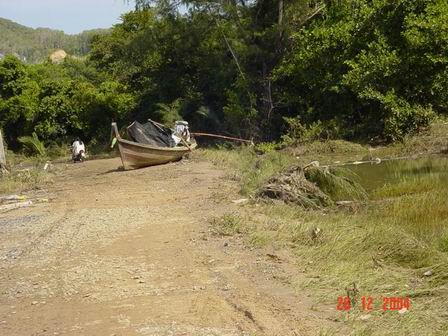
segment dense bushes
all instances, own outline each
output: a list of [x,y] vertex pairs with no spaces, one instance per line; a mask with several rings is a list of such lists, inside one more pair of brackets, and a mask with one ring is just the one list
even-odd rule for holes
[[97,78],[88,78],[79,68],[89,73],[86,65],[82,61],[70,60],[61,65],[47,63],[38,65],[25,65],[12,56],[7,56],[0,64],[0,127],[4,130],[7,141],[13,148],[18,145],[18,138],[36,133],[40,140],[45,142],[58,140],[62,141],[77,135],[89,140],[95,137],[104,137],[104,142],[107,138],[112,120],[124,120],[133,107],[134,101],[133,96],[125,91],[124,86],[116,82]]
[[114,119],[121,123],[150,118],[170,123],[179,118],[187,119],[194,129],[234,134],[266,141],[277,140],[283,135],[283,143],[288,144],[319,139],[342,138],[384,141],[396,141],[429,125],[433,117],[447,112],[448,98],[448,28],[446,24],[448,5],[444,0],[377,0],[341,1],[243,2],[223,4],[191,1],[186,2],[188,11],[178,11],[174,2],[151,2],[152,7],[142,6],[148,1],[138,1],[138,10],[124,15],[122,23],[115,26],[110,33],[93,38],[88,60],[83,61],[68,59],[62,64],[25,65],[9,56],[0,63],[0,124],[12,144],[19,136],[37,133],[40,139],[47,141],[74,135],[105,140],[110,121]]
[[[448,4],[443,0],[406,0],[396,1],[379,0],[350,2],[340,5],[329,6],[325,16],[314,22],[307,28],[292,34],[293,47],[276,71],[276,78],[285,90],[285,99],[298,102],[297,113],[306,116],[308,121],[332,119],[345,126],[341,135],[346,137],[377,136],[390,140],[400,139],[407,133],[416,131],[428,125],[435,112],[444,114],[448,102],[446,94],[448,88],[446,79],[448,60],[448,46],[446,18],[448,14]],[[305,113],[307,108],[312,109],[312,113]]]

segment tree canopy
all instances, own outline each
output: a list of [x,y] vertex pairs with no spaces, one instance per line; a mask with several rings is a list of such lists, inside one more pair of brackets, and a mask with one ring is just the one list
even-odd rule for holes
[[312,132],[314,136],[383,141],[394,141],[428,126],[433,118],[447,112],[448,94],[448,3],[443,0],[341,0],[337,1],[297,0],[227,1],[215,2],[198,0],[178,2],[160,1],[136,1],[136,10],[122,16],[122,22],[114,26],[109,33],[95,36],[91,40],[87,59],[82,61],[68,58],[62,65],[49,64],[25,65],[13,57],[6,57],[0,64],[0,125],[12,142],[17,137],[35,132],[44,139],[53,140],[74,134],[102,141],[112,120],[123,122],[150,118],[169,123],[178,118],[188,119],[194,129],[215,131],[266,140],[275,140],[288,131],[297,137]]

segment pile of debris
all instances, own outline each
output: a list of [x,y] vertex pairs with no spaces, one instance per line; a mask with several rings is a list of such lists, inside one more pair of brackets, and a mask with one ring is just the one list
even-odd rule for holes
[[16,209],[33,206],[38,203],[44,203],[49,202],[49,198],[41,198],[35,197],[31,199],[25,195],[9,195],[5,196],[0,196],[0,213],[7,212]]
[[305,170],[301,167],[294,167],[294,168],[273,177],[263,186],[258,190],[257,195],[258,197],[281,200],[287,203],[294,203],[306,208],[318,208],[332,205],[333,202],[329,196],[324,193],[313,183],[307,180],[305,176]]
[[33,203],[31,200],[27,200],[27,197],[22,195],[10,195],[8,196],[4,196],[0,197],[0,211],[7,211],[23,207],[27,207],[33,205]]
[[326,207],[343,202],[354,201],[363,201],[367,199],[367,192],[346,169],[336,168],[331,168],[327,166],[320,167],[317,161],[303,167],[297,166],[290,169],[273,177],[263,186],[258,191],[256,195],[257,197],[280,200],[286,203],[293,203],[305,208],[316,209]]

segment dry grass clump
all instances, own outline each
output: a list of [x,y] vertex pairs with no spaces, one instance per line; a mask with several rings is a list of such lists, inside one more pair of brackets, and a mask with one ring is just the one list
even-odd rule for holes
[[246,227],[244,224],[242,219],[239,214],[233,213],[227,213],[219,217],[211,218],[211,224],[212,232],[217,235],[222,236],[230,236],[241,233],[246,232]]
[[363,187],[356,181],[356,176],[346,169],[325,167],[314,167],[304,168],[297,166],[287,171],[274,176],[264,185],[260,188],[256,194],[258,197],[281,200],[287,203],[293,203],[305,208],[316,209],[333,205],[335,201],[344,200],[367,200],[367,193]]
[[294,203],[305,208],[318,208],[332,205],[333,203],[330,197],[324,193],[313,183],[307,180],[304,170],[300,167],[294,167],[288,171],[272,177],[267,183],[259,189],[256,195],[263,198],[276,199],[281,200],[287,203]]
[[47,183],[50,183],[52,180],[48,173],[39,169],[28,169],[21,171],[13,171],[0,177],[0,194],[12,193],[12,192],[16,193],[21,192],[25,190],[35,189]]

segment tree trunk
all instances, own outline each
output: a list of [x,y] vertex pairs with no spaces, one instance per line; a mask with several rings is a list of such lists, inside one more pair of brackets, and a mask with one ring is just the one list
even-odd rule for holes
[[0,129],[0,170],[5,169],[6,169],[6,158],[4,146],[2,131]]
[[279,0],[278,7],[278,25],[281,27],[283,23],[284,4],[283,0]]
[[279,0],[278,5],[278,48],[280,51],[281,47],[281,43],[283,36],[283,24],[284,8],[284,4],[283,0]]
[[272,99],[271,80],[269,79],[270,73],[267,66],[265,62],[263,62],[263,71],[262,75],[263,85],[263,97],[262,99],[265,113],[267,121],[268,120],[270,120],[272,112],[274,108],[273,102]]

